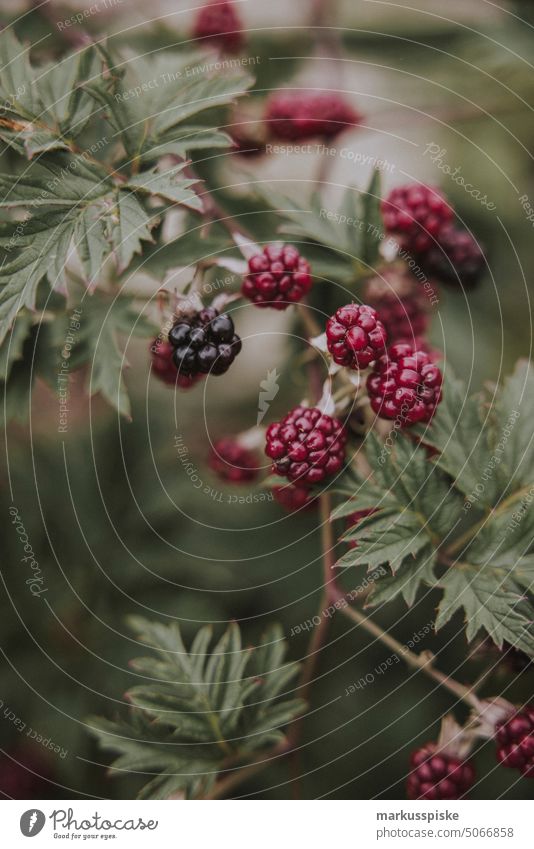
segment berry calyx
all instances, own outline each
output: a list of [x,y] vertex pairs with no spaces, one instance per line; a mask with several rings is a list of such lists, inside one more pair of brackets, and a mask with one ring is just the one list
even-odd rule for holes
[[423,253],[431,248],[440,237],[453,218],[453,210],[440,190],[431,186],[414,184],[394,188],[380,204],[385,228],[387,232],[395,235],[401,247],[405,250],[415,254]]
[[297,249],[290,245],[273,245],[265,246],[262,252],[251,257],[248,261],[249,272],[242,282],[242,294],[259,307],[270,307],[280,310],[284,310],[291,304],[300,301],[309,291],[312,284],[311,267],[307,260],[301,256]]
[[266,453],[273,461],[272,471],[302,486],[310,486],[319,483],[341,471],[344,461],[347,436],[341,421],[322,413],[319,409],[298,406],[285,416],[281,421],[270,425],[266,433]]
[[178,318],[169,333],[169,343],[174,347],[173,360],[179,374],[188,377],[195,377],[202,374],[221,375],[226,372],[241,349],[241,340],[235,333],[233,321],[229,314],[217,312],[212,306],[191,315]]
[[418,340],[425,335],[428,329],[429,321],[430,302],[421,285],[411,273],[391,268],[387,268],[382,271],[380,276],[373,277],[367,283],[365,293],[366,302],[376,309],[379,319],[385,328],[389,344],[404,340]]
[[407,794],[409,799],[446,800],[460,799],[467,793],[474,783],[475,779],[475,770],[471,763],[454,756],[440,749],[436,744],[431,742],[412,753],[410,760],[412,770],[407,781]]
[[387,336],[384,326],[378,318],[376,310],[367,305],[349,304],[338,309],[333,317],[328,320],[326,328],[327,347],[336,363],[354,369],[362,369],[367,367],[385,352]]
[[442,397],[442,375],[440,369],[433,363],[430,355],[424,351],[418,350],[408,343],[395,343],[375,364],[367,380],[367,388],[372,409],[379,417],[387,419],[398,419],[400,427],[408,426],[417,422],[430,422]]
[[267,105],[265,118],[270,134],[277,139],[290,141],[303,140],[316,137],[333,138],[348,127],[360,124],[363,116],[356,110],[340,95],[329,93],[307,93],[298,91],[277,93],[270,98]]
[[468,231],[450,225],[442,231],[439,237],[438,244],[433,246],[422,258],[422,265],[427,273],[446,283],[469,288],[475,286],[483,272],[485,264],[485,257],[482,249]]
[[525,777],[534,778],[534,705],[527,705],[500,722],[496,726],[497,758],[503,766],[518,769]]
[[174,348],[169,342],[158,337],[151,343],[150,350],[152,361],[152,371],[162,382],[172,386],[176,385],[180,388],[187,389],[194,385],[199,378],[194,376],[190,376],[183,374],[179,374],[173,359]]
[[281,486],[274,486],[272,490],[275,500],[285,509],[289,512],[293,512],[301,510],[311,510],[316,504],[316,499],[310,494],[310,490],[307,487],[299,486],[295,484],[288,484]]
[[214,443],[208,460],[210,468],[215,472],[220,479],[233,484],[239,484],[253,481],[258,477],[259,471],[258,459],[254,452],[245,447],[232,437],[223,437]]
[[231,0],[210,0],[198,13],[195,21],[193,34],[196,39],[207,39],[217,44],[230,52],[238,51],[242,45],[244,40],[242,22]]

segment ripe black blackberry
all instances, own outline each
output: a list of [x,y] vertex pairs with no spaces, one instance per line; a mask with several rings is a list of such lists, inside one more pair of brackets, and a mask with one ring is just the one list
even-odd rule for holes
[[285,477],[301,487],[317,484],[338,473],[344,464],[347,435],[341,421],[323,413],[319,409],[297,406],[280,421],[270,425],[266,433],[266,453],[273,461],[272,472]]
[[385,329],[378,316],[376,310],[367,305],[349,304],[338,309],[334,315],[328,321],[326,327],[327,347],[336,363],[356,370],[366,368],[385,352],[387,336]]
[[445,751],[441,751],[435,743],[429,743],[412,753],[410,760],[412,769],[407,782],[407,794],[409,799],[444,800],[453,800],[462,798],[469,790],[475,781],[475,772],[471,763],[454,756]]
[[220,313],[212,306],[198,312],[178,319],[169,333],[169,342],[174,347],[173,360],[179,374],[191,377],[201,374],[221,375],[226,372],[241,349],[241,339],[236,335],[232,318],[227,313]]
[[496,725],[497,757],[503,766],[518,769],[525,777],[534,778],[534,705],[527,705]]
[[467,288],[472,287],[478,282],[483,272],[485,264],[485,257],[481,247],[468,231],[450,225],[442,231],[436,244],[421,257],[421,264],[426,273],[446,283]]

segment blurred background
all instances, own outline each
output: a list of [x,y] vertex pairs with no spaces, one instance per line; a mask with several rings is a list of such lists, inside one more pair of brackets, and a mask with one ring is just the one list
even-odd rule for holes
[[[202,624],[239,620],[251,644],[272,619],[283,622],[292,659],[304,656],[309,634],[290,632],[317,612],[321,570],[316,511],[288,514],[259,487],[225,487],[205,463],[211,440],[255,425],[260,382],[273,367],[280,372],[280,390],[267,416],[274,421],[306,394],[305,376],[289,356],[294,342],[291,316],[237,308],[234,319],[247,347],[226,382],[209,381],[188,393],[177,393],[150,377],[146,341],[127,343],[133,422],[126,422],[99,400],[85,398],[83,374],[71,375],[68,433],[57,435],[58,400],[39,380],[31,388],[31,422],[10,424],[6,430],[0,509],[3,516],[0,724],[0,792],[17,798],[134,797],[140,783],[133,778],[105,778],[106,756],[97,750],[83,723],[89,714],[112,715],[123,708],[123,692],[136,682],[127,661],[140,653],[123,622],[128,613],[179,620],[188,640]],[[432,341],[473,391],[509,372],[517,358],[530,356],[534,221],[528,221],[525,202],[534,204],[533,109],[534,4],[459,0],[400,3],[383,0],[348,0],[330,4],[319,28],[315,3],[245,0],[237,4],[247,32],[245,49],[256,84],[226,129],[254,128],[270,91],[289,86],[342,90],[364,117],[362,126],[337,140],[335,153],[328,156],[325,191],[328,206],[334,209],[345,186],[366,187],[375,161],[380,160],[385,189],[416,179],[442,186],[463,222],[487,248],[488,272],[477,290],[443,292],[433,316]],[[452,697],[396,662],[383,675],[375,672],[389,652],[338,617],[320,660],[303,742],[301,792],[303,798],[403,798],[410,749],[435,737],[443,714],[455,706]],[[79,44],[82,29],[96,39],[106,36],[126,55],[190,46],[194,9],[180,0],[108,0],[78,28],[56,26],[89,4],[2,1],[0,22],[34,45],[33,59],[52,60]],[[251,186],[265,184],[297,198],[309,198],[323,155],[316,152],[245,157],[236,151],[212,158],[206,165],[244,211]],[[471,681],[492,658],[497,665],[487,692],[524,702],[533,692],[533,671],[481,648],[468,662],[461,622],[455,620],[437,638],[427,633],[418,646],[438,654],[440,668]],[[532,789],[511,771],[496,768],[492,747],[486,744],[477,755],[479,777],[472,798],[527,798]],[[434,620],[435,600],[430,592],[409,611],[400,602],[374,614],[403,643]],[[21,578],[20,545],[7,510],[15,503],[45,580],[47,596],[33,597]],[[239,790],[266,798],[292,796],[286,770],[275,765]],[[370,674],[374,681],[346,696],[347,687]],[[183,445],[195,473],[188,472],[177,446]],[[346,587],[358,585],[363,575],[345,576]],[[11,168],[10,154],[3,152],[0,169]],[[151,286],[140,276],[131,287]]]

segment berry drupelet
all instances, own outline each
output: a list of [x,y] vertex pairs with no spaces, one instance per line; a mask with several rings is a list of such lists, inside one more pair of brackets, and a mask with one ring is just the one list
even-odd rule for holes
[[409,343],[395,343],[377,362],[367,380],[367,388],[372,409],[379,416],[386,419],[399,419],[401,428],[419,422],[429,422],[434,414],[442,396],[441,392],[442,378],[440,369],[433,363],[430,355],[423,351],[417,350]]
[[407,781],[407,794],[409,799],[444,800],[460,799],[469,791],[475,780],[475,772],[473,767],[470,763],[438,749],[435,743],[429,743],[412,753],[410,761],[412,769]]
[[475,286],[482,274],[485,266],[485,257],[481,247],[468,231],[450,225],[441,233],[437,244],[432,247],[421,259],[424,270],[430,275],[446,283],[468,288]]
[[348,127],[360,124],[363,117],[342,97],[333,93],[307,93],[299,91],[277,93],[269,99],[266,110],[265,119],[268,125],[267,129],[274,138],[290,141],[304,140],[316,137],[333,138]]
[[258,477],[259,469],[258,459],[253,451],[249,450],[232,437],[223,437],[214,443],[209,458],[209,466],[222,480],[234,484],[252,482]]
[[242,22],[231,0],[212,0],[201,8],[196,17],[193,34],[196,39],[207,39],[217,44],[222,48],[232,52],[238,51],[244,43]]
[[339,472],[344,464],[346,438],[346,433],[341,421],[322,413],[319,409],[298,406],[285,416],[281,421],[270,425],[266,434],[266,455],[273,460],[273,472],[285,477],[301,486],[318,484]]
[[225,313],[219,313],[216,309],[209,307],[191,315],[179,319],[173,326],[169,334],[169,342],[174,347],[173,360],[179,374],[189,377],[195,377],[201,374],[221,375],[226,372],[241,349],[241,340],[235,333],[232,317]]
[[248,260],[249,272],[242,282],[242,294],[253,302],[257,307],[270,307],[280,310],[284,310],[291,304],[300,301],[310,290],[312,283],[311,269],[308,261],[301,256],[297,249],[290,245],[273,245],[265,246],[262,252],[253,256]]
[[326,328],[327,347],[336,363],[354,369],[363,369],[367,367],[385,352],[385,348],[387,337],[384,326],[378,318],[376,310],[367,305],[349,304],[338,309],[333,317],[328,320]]
[[444,195],[435,187],[416,184],[410,184],[392,190],[382,202],[381,207],[384,225],[387,232],[395,235],[402,249],[415,254],[424,253],[432,247],[452,220],[453,212]]
[[379,319],[384,326],[389,344],[404,340],[419,340],[427,331],[429,323],[430,300],[423,290],[421,285],[411,273],[393,268],[386,268],[381,272],[381,276],[372,277],[367,283],[365,293],[365,300],[377,311]]
[[189,388],[196,382],[198,378],[189,376],[183,374],[179,374],[176,366],[173,360],[174,347],[169,342],[158,337],[153,342],[150,347],[152,362],[152,372],[164,383],[185,389]]
[[534,704],[521,708],[496,726],[497,757],[501,764],[506,767],[518,769],[525,777],[534,778]]

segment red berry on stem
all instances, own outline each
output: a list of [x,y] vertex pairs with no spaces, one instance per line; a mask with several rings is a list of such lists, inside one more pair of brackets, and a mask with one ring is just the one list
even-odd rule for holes
[[453,220],[453,211],[442,192],[434,187],[416,184],[410,184],[393,189],[382,202],[381,207],[384,224],[386,231],[396,236],[401,248],[414,254],[423,253],[431,248],[439,239],[445,228]]
[[231,52],[239,50],[244,40],[242,23],[232,0],[210,0],[197,14],[194,26],[194,37],[200,39],[208,39],[218,44],[223,48]]
[[258,477],[259,469],[258,459],[254,452],[245,447],[232,437],[224,437],[215,442],[209,456],[209,466],[221,479],[230,483],[238,484],[253,481]]
[[371,306],[363,305],[349,304],[338,309],[333,317],[328,320],[326,328],[327,345],[328,349],[336,363],[354,369],[365,368],[385,352],[385,348],[387,336],[383,325],[378,318],[377,313]]
[[528,705],[516,711],[516,712],[496,726],[497,757],[503,766],[518,769],[525,777],[534,778],[534,705]]
[[467,793],[474,783],[475,779],[475,772],[472,764],[439,749],[435,743],[429,743],[412,753],[410,760],[412,769],[407,782],[407,794],[409,799],[444,800],[460,799]]
[[437,406],[441,400],[442,375],[440,369],[433,363],[430,355],[424,351],[416,350],[410,343],[395,343],[375,364],[372,372],[367,379],[367,388],[372,409],[379,416],[386,419],[399,419],[401,428],[418,422],[429,422],[434,414]]
[[273,461],[272,471],[302,486],[318,484],[341,471],[344,461],[347,435],[341,421],[322,413],[319,409],[298,406],[285,416],[281,421],[270,425],[266,434],[266,453]]
[[360,124],[363,116],[338,94],[326,92],[312,93],[287,91],[275,94],[268,101],[265,118],[268,125],[267,129],[276,139],[292,141],[303,140],[315,137],[333,138],[348,127]]
[[300,301],[310,290],[312,283],[311,269],[308,261],[301,256],[297,249],[290,245],[272,245],[265,246],[262,252],[251,257],[248,262],[249,272],[242,282],[242,294],[259,307],[270,307],[280,310],[284,310],[291,304]]

